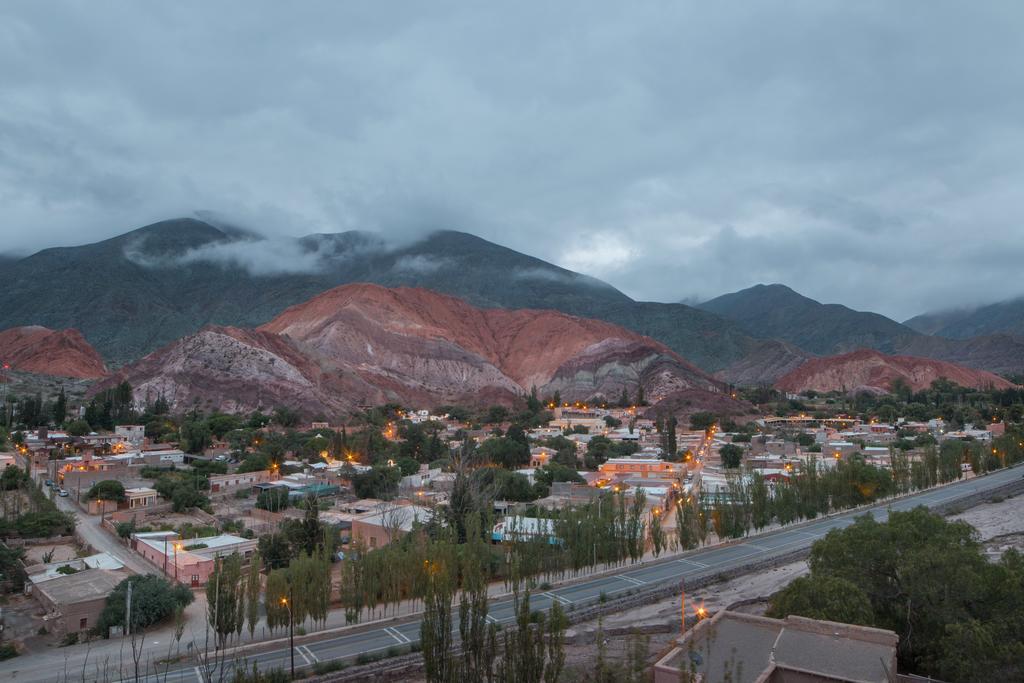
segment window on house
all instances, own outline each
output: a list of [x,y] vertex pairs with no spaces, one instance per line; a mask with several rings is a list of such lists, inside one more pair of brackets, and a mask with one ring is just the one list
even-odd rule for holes
[[84,617],[80,618],[79,625],[79,630],[85,630],[88,626],[88,619]]
[[371,548],[375,548],[377,544],[377,540],[376,537],[371,536],[370,539],[370,546]]
[[199,580],[199,575],[194,575],[194,573],[191,577],[191,581],[196,584]]

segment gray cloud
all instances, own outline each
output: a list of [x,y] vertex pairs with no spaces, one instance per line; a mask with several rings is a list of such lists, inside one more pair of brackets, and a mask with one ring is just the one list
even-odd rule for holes
[[[23,250],[102,239],[149,222],[205,209],[273,237],[361,229],[378,231],[395,243],[436,228],[461,229],[608,281],[636,298],[667,301],[712,296],[760,282],[784,282],[811,296],[903,318],[925,310],[967,305],[1024,293],[1018,277],[1023,252],[1024,46],[1019,39],[1024,7],[1018,3],[890,2],[644,3],[528,3],[502,7],[445,2],[401,7],[310,2],[286,6],[273,2],[43,3],[24,1],[0,5],[0,190],[2,250]],[[202,258],[253,259],[237,251],[212,248]],[[309,254],[278,261],[301,266]]]

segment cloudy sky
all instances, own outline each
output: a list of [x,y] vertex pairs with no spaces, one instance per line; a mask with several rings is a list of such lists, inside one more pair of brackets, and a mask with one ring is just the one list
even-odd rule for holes
[[783,282],[815,298],[903,318],[926,310],[1024,295],[1024,15],[1022,2],[830,2],[823,0],[746,3],[468,3],[54,2],[27,0],[0,4],[0,250],[28,251],[47,246],[93,241],[160,219],[209,210],[268,233],[301,234],[361,228],[403,237],[439,227],[464,230],[608,281],[635,298],[666,301],[708,297],[761,282]]

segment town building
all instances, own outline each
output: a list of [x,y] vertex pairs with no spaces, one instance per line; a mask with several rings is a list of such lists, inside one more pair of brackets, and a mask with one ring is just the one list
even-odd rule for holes
[[126,508],[132,510],[150,508],[157,505],[158,495],[155,489],[146,487],[125,488]]
[[49,631],[59,634],[75,633],[89,630],[96,626],[108,596],[126,576],[104,569],[87,569],[34,584],[32,592],[46,611],[44,618]]
[[433,510],[425,506],[388,503],[380,503],[372,509],[351,519],[351,540],[361,540],[369,549],[382,547],[410,532],[416,524],[429,522],[434,516]]
[[888,683],[896,678],[898,635],[892,631],[791,616],[783,620],[722,610],[711,618],[703,620],[677,640],[676,645],[654,665],[654,683],[677,683],[681,680],[706,683],[728,680],[737,683]]
[[611,458],[599,466],[599,470],[604,477],[611,478],[620,475],[639,475],[643,477],[653,476],[664,477],[680,477],[685,476],[687,468],[684,463],[671,463],[663,460],[659,457],[651,455]]
[[126,442],[137,448],[141,447],[144,443],[145,439],[145,425],[117,425],[115,428],[115,435],[123,437]]
[[131,548],[164,572],[168,578],[197,587],[205,585],[214,571],[215,558],[237,553],[245,559],[249,558],[259,545],[256,539],[248,539],[227,534],[189,539],[182,539],[175,531],[145,532],[133,534],[131,538]]
[[554,519],[514,516],[508,516],[494,526],[492,533],[492,541],[497,543],[527,540],[539,536],[547,536],[549,543],[557,543],[558,539],[555,535]]
[[271,470],[259,470],[257,471],[209,476],[210,488],[211,493],[227,492],[243,489],[251,489],[260,484],[271,482],[275,477]]

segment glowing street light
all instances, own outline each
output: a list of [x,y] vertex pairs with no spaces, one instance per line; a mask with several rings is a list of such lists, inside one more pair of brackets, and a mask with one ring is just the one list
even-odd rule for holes
[[[294,680],[295,676],[294,651],[294,635],[292,609],[289,600],[285,597],[280,597],[280,604],[288,609],[289,620],[289,631],[290,653],[291,679]],[[291,590],[289,586],[289,594]]]

